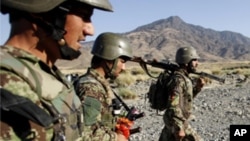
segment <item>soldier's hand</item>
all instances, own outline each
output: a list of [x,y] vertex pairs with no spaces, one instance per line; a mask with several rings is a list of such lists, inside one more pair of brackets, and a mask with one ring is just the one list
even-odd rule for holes
[[180,141],[185,137],[185,133],[183,129],[181,129],[181,131],[180,129],[178,133],[177,131],[176,140],[176,141]]
[[196,84],[196,88],[199,90],[201,90],[205,84],[206,83],[204,78],[200,77],[199,79],[198,77]]
[[130,134],[130,128],[131,128],[133,124],[134,123],[126,118],[119,118],[117,121],[116,128],[116,132],[119,133],[123,134],[127,139],[129,138]]
[[128,140],[123,134],[117,133],[117,141],[128,141]]

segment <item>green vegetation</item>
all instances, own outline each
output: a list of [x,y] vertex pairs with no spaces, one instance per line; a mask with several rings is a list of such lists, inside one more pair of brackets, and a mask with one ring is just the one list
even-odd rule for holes
[[135,92],[131,90],[126,88],[127,87],[120,87],[118,88],[119,94],[120,96],[125,99],[135,99],[136,97],[136,93]]

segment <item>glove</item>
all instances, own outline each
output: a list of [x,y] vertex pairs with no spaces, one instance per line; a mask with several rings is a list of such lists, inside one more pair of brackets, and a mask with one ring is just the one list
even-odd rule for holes
[[116,132],[121,133],[128,139],[130,135],[130,129],[133,125],[134,124],[132,120],[131,122],[129,119],[122,117],[123,118],[119,118],[117,121],[117,123],[115,127],[116,131]]

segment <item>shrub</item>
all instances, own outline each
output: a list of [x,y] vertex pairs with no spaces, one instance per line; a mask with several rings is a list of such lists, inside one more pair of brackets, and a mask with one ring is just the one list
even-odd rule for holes
[[123,87],[119,87],[118,89],[119,95],[125,99],[135,99],[136,97],[135,91],[134,93],[132,90],[131,90],[127,88]]

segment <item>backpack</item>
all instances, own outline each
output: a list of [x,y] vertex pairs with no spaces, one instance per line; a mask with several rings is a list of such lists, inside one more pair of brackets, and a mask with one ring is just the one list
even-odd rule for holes
[[179,76],[183,77],[184,81],[185,80],[184,76],[182,74],[176,73],[174,72],[176,71],[165,70],[165,71],[160,73],[157,79],[157,80],[152,82],[149,88],[149,90],[147,94],[148,101],[150,105],[151,108],[156,110],[158,111],[156,112],[165,110],[167,108],[170,96],[175,85],[173,84],[174,82],[174,76],[178,75]]

